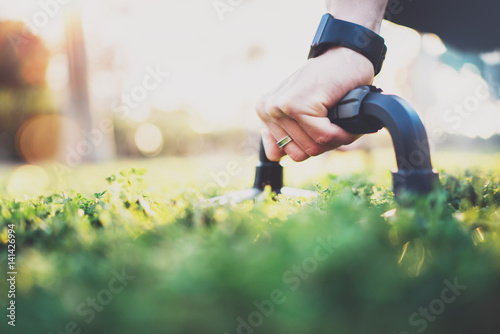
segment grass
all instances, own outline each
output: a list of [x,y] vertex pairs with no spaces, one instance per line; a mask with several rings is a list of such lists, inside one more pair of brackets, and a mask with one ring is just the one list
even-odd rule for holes
[[[16,257],[16,327],[8,326],[4,315],[0,327],[4,333],[153,333],[401,333],[491,332],[500,327],[496,315],[500,302],[500,249],[498,237],[500,230],[500,179],[492,163],[481,170],[441,173],[442,189],[410,206],[400,204],[392,198],[386,170],[369,174],[323,175],[316,185],[321,197],[310,201],[266,194],[255,202],[213,207],[203,201],[208,195],[251,184],[251,169],[241,158],[241,168],[225,189],[202,188],[213,178],[199,174],[199,161],[133,162],[128,165],[148,165],[148,171],[128,166],[119,174],[115,164],[72,170],[64,183],[48,185],[41,196],[20,197],[5,195],[0,198],[0,268],[7,273],[8,226],[15,223]],[[342,157],[347,167],[359,157],[338,153],[334,159],[316,160],[321,163],[342,165]],[[6,311],[8,282],[1,279],[0,307]],[[215,173],[226,169],[227,159],[208,166]],[[15,172],[11,170],[3,182],[6,188]],[[48,180],[53,180],[54,174],[45,166]],[[301,174],[289,167],[290,175]]]

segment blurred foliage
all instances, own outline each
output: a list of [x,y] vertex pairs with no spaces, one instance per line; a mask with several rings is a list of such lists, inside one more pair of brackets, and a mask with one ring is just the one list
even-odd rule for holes
[[22,158],[16,150],[16,135],[19,128],[32,117],[40,114],[53,113],[55,109],[51,94],[46,86],[45,77],[50,54],[39,37],[33,35],[25,28],[24,23],[15,21],[0,21],[0,158],[9,160]]
[[45,74],[50,56],[49,52],[44,45],[39,37],[35,36],[26,29],[24,23],[17,21],[0,21],[0,88],[20,88],[43,87],[45,84]]
[[[66,325],[73,320],[83,332],[104,333],[350,333],[414,333],[423,331],[423,315],[410,320],[412,315],[440,300],[449,284],[463,286],[453,302],[444,304],[445,309],[426,323],[426,333],[476,332],[481,333],[497,332],[500,324],[496,313],[500,306],[500,251],[499,242],[500,178],[471,171],[455,176],[442,173],[442,189],[408,206],[399,205],[386,187],[371,183],[364,176],[332,177],[318,186],[319,198],[307,201],[268,193],[256,201],[218,207],[208,205],[203,194],[191,188],[165,199],[164,194],[145,193],[139,186],[145,170],[131,169],[107,177],[108,188],[91,196],[62,192],[32,200],[0,199],[0,268],[7,268],[7,224],[16,224],[17,299],[17,328],[2,329],[2,333],[63,332]],[[112,300],[102,297],[119,272],[130,277],[121,290],[112,293]],[[283,293],[282,303],[270,307],[268,302],[276,289]],[[241,319],[247,323],[259,320],[257,328],[238,328]],[[321,262],[317,257],[317,247],[323,248]],[[6,296],[2,292],[0,299],[2,307],[6,304]],[[8,283],[2,279],[0,286],[4,292]],[[260,322],[257,312],[267,313]],[[97,301],[97,307],[90,306],[92,300]],[[256,304],[267,306],[263,312]]]
[[[165,112],[158,110],[153,110],[148,122],[152,123],[158,127],[162,133],[164,142],[163,147],[159,155],[179,156],[208,154],[216,152],[223,152],[254,153],[253,147],[242,147],[247,142],[257,142],[257,140],[248,140],[249,136],[255,135],[247,130],[236,127],[229,129],[204,133],[195,132],[190,124],[193,114],[185,110],[180,110],[169,112]],[[130,157],[141,157],[142,155],[136,145],[134,137],[135,132],[143,123],[120,117],[115,117],[114,121],[115,127],[115,138],[118,155]]]

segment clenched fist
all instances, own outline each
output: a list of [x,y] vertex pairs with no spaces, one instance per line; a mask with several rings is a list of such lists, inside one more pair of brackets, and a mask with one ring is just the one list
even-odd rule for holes
[[[281,84],[277,89],[263,97],[257,107],[257,113],[265,125],[262,131],[262,137],[267,157],[273,161],[277,161],[285,155],[289,155],[294,161],[301,161],[355,141],[360,136],[351,134],[334,124],[326,117],[328,112],[343,96],[356,87],[371,84],[374,76],[373,66],[369,60],[359,53],[343,47],[335,47],[316,58],[308,60],[306,64]],[[280,149],[277,142],[288,136],[293,140]]]

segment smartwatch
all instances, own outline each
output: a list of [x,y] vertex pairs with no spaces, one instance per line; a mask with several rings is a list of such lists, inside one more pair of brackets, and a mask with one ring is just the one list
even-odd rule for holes
[[375,74],[376,75],[380,72],[387,50],[384,40],[381,36],[369,29],[357,24],[337,19],[329,14],[325,14],[322,18],[312,44],[308,59],[319,56],[325,52],[330,48],[334,46],[342,46],[353,50],[368,58],[373,65]]

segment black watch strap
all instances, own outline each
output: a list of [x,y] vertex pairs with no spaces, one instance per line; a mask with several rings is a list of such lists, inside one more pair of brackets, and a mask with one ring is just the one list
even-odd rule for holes
[[374,67],[375,75],[377,75],[381,70],[387,49],[384,40],[381,36],[369,29],[357,24],[337,19],[329,14],[325,14],[322,18],[320,25],[314,38],[308,58],[313,58],[320,55],[333,46],[340,46],[349,48],[363,55],[370,60]]

